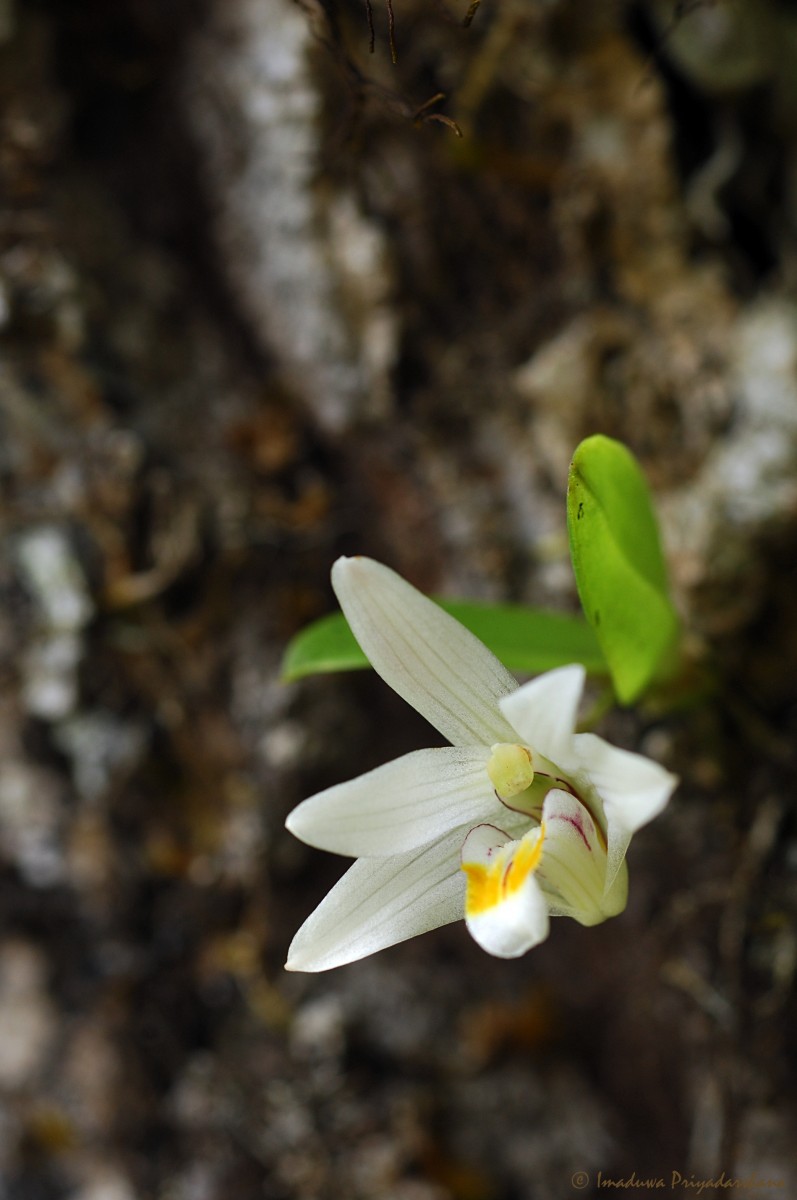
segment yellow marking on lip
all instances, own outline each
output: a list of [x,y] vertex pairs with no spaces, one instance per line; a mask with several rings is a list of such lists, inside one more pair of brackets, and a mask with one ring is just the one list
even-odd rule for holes
[[529,874],[533,873],[538,866],[542,855],[545,829],[542,824],[538,839],[533,843],[524,839],[513,852],[499,851],[489,865],[463,862],[462,867],[467,879],[466,904],[466,916],[475,917],[505,902],[521,888]]

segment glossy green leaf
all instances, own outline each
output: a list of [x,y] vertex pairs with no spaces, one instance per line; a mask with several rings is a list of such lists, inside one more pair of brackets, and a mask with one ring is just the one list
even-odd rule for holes
[[609,666],[617,695],[622,703],[632,703],[654,682],[668,675],[674,666],[680,624],[669,596],[666,566],[662,552],[660,534],[648,487],[637,461],[625,445],[598,434],[581,442],[572,460],[568,488],[568,525],[572,561],[583,609],[596,634]]
[[[593,674],[607,674],[607,667],[597,639],[587,623],[579,617],[509,605],[497,605],[460,601],[440,601],[442,607],[478,636],[509,669],[533,675],[560,665],[580,662]],[[289,644],[283,664],[283,678],[293,680],[312,674],[366,668],[369,664],[340,612],[318,620],[300,632]]]
[[361,669],[369,665],[342,613],[337,612],[316,620],[296,634],[288,645],[282,662],[282,676],[284,680],[291,681],[314,674]]

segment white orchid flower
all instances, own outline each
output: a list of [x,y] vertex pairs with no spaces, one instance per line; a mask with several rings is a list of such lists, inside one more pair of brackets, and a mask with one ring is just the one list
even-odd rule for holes
[[452,746],[416,751],[303,801],[288,818],[287,828],[309,845],[358,859],[300,928],[290,948],[286,969],[321,972],[464,917],[474,939],[487,951],[504,959],[519,956],[547,937],[550,915],[566,915],[587,926],[622,912],[627,900],[626,852],[632,834],[663,810],[678,780],[659,765],[639,755],[614,748],[595,735],[574,733],[585,673],[579,664],[553,670],[522,686],[474,635],[390,569],[362,557],[338,559],[333,568],[332,583],[353,633],[377,673],[451,742]]

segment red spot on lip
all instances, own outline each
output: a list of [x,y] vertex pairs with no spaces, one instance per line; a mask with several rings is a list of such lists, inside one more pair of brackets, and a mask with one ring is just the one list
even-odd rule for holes
[[[557,784],[576,799],[585,811],[590,820],[593,832],[600,842],[604,850],[608,849],[604,830],[588,800],[581,794],[567,781],[557,776],[546,776],[554,779]],[[579,827],[578,831],[583,838],[584,835],[583,828]],[[544,774],[538,771],[538,777]]]
[[583,824],[580,816],[562,815],[557,818],[562,820],[574,827],[587,848],[591,853],[591,847],[585,832]]

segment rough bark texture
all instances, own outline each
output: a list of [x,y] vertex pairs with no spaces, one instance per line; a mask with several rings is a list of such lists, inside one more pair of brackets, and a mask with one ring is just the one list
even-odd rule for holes
[[[797,96],[797,18],[787,0],[603,0],[483,0],[467,29],[461,0],[394,0],[396,65],[391,64],[387,11],[375,2],[373,57],[365,8],[354,0],[95,0],[9,4],[0,2],[0,676],[0,1194],[4,1200],[255,1200],[545,1200],[606,1193],[598,1179],[687,1179],[774,1180],[768,1195],[797,1195],[794,984],[797,954],[795,533],[797,529]],[[625,440],[642,460],[658,496],[680,606],[716,666],[718,696],[686,715],[613,713],[601,732],[660,759],[684,780],[668,812],[633,843],[629,911],[596,930],[558,922],[548,943],[518,963],[488,961],[457,925],[321,978],[283,974],[290,936],[339,872],[337,863],[292,841],[281,823],[302,796],[429,741],[424,725],[369,675],[282,685],[278,663],[289,635],[332,606],[328,570],[338,552],[372,552],[426,589],[575,608],[562,504],[568,460],[580,437],[598,430]]]

